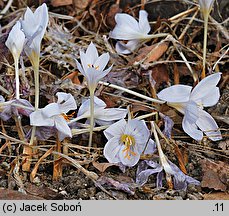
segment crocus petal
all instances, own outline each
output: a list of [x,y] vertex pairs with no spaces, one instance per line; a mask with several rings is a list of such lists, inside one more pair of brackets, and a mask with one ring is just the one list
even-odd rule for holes
[[57,104],[58,102],[61,113],[66,113],[70,111],[70,110],[74,110],[78,108],[77,107],[76,102],[74,98],[70,93],[59,92],[56,94],[58,98]]
[[135,155],[130,154],[132,153],[128,154],[130,155],[130,157],[126,157],[126,150],[125,152],[126,147],[125,145],[121,145],[120,151],[119,152],[119,156],[120,160],[123,165],[131,167],[137,164],[140,158],[140,154],[139,154],[136,146],[133,147],[132,150]]
[[122,54],[129,54],[135,50],[138,46],[139,42],[139,40],[131,40],[126,43],[121,42],[123,41],[118,41],[115,46],[115,48],[117,52],[117,53]]
[[0,96],[0,103],[5,102],[5,98],[1,95]]
[[125,120],[123,119],[122,119],[117,122],[113,124],[104,131],[104,134],[109,141],[112,137],[119,137],[120,140],[121,135],[124,133],[126,125],[127,124]]
[[[216,73],[211,75],[210,75],[205,78],[198,83],[196,87],[192,90],[190,98],[190,100],[196,101],[198,103],[205,99],[203,98],[208,98],[212,96],[208,94],[211,92],[216,90],[213,90],[217,88],[216,86],[218,83],[221,77],[221,73]],[[216,94],[211,95],[215,97],[215,98],[212,97],[213,102],[218,101],[220,95]]]
[[88,59],[89,62],[90,60],[89,64],[91,61],[91,65],[93,65],[97,59],[98,57],[98,52],[94,44],[92,43],[94,42],[91,42],[86,51],[86,53],[85,53]]
[[80,72],[81,74],[82,72],[82,75],[86,76],[85,72],[83,68],[79,62],[75,59],[77,66],[77,67]]
[[93,65],[94,67],[95,68],[99,71],[103,71],[108,63],[108,62],[110,58],[109,54],[107,53],[102,54],[100,57],[97,58]]
[[127,109],[115,108],[106,108],[108,109],[105,109],[101,110],[103,109],[98,110],[95,114],[95,118],[103,121],[112,121],[121,119],[125,118],[125,117],[127,114]]
[[203,132],[199,130],[198,130],[196,125],[193,121],[192,119],[187,118],[186,114],[183,119],[182,124],[183,129],[189,136],[198,141],[202,140],[203,136]]
[[48,118],[49,118],[56,115],[61,115],[62,112],[61,111],[58,104],[56,103],[51,103],[49,104],[45,107],[42,109],[41,110],[43,114],[43,116],[47,117]]
[[41,109],[37,110],[31,113],[30,116],[30,125],[37,126],[54,126],[54,119],[52,118],[47,118],[47,117],[43,115],[43,113]]
[[9,49],[15,59],[19,59],[21,52],[22,52],[25,40],[25,36],[23,32],[21,30],[21,25],[19,21],[17,21],[10,32],[8,37],[5,43],[6,45]]
[[[77,117],[84,115],[88,117],[90,114],[90,99],[88,99],[84,101],[80,107],[77,114]],[[97,97],[95,95],[94,99],[94,103],[95,117],[96,119],[96,113],[100,110],[104,110],[106,106],[106,103]]]
[[132,119],[128,121],[124,134],[126,134],[130,135],[134,137],[136,144],[137,142],[138,153],[141,154],[145,148],[146,144],[150,137],[150,133],[144,121],[135,119]]
[[202,98],[201,102],[204,107],[210,107],[215,105],[218,101],[220,97],[220,92],[218,87],[211,89],[207,95],[203,98]]
[[185,85],[174,85],[165,89],[164,89],[157,94],[158,98],[162,100],[166,101],[170,103],[181,103],[189,101],[190,94],[192,89],[192,87]]
[[139,13],[139,26],[140,30],[146,34],[147,34],[149,33],[151,28],[149,24],[148,17],[148,13],[144,10],[140,10]]
[[119,155],[120,148],[121,146],[120,141],[118,137],[114,137],[110,139],[109,139],[104,148],[104,149],[103,153],[106,159],[111,163],[116,163],[120,162]]
[[[65,135],[65,137],[72,137],[71,129],[69,127],[66,120],[61,116],[55,116],[54,119],[56,129],[63,135]],[[63,139],[63,136],[60,138]]]
[[200,110],[200,116],[196,123],[197,125],[209,138],[210,139],[214,141],[217,141],[222,139],[221,133],[219,129],[217,124],[213,118],[210,114],[203,110]]

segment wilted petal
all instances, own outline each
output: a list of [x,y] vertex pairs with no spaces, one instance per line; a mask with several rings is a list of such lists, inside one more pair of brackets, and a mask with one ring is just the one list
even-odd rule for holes
[[209,138],[210,139],[214,141],[217,141],[222,139],[221,133],[219,129],[217,124],[213,118],[210,114],[203,110],[200,110],[200,116],[196,123],[197,125]]
[[122,42],[123,41],[118,41],[115,46],[115,50],[116,48],[117,53],[122,54],[129,54],[133,52],[138,46],[139,44],[139,40],[130,40],[126,43]]
[[148,17],[148,13],[144,10],[140,10],[139,13],[139,26],[140,30],[146,34],[147,34],[149,33],[151,28],[149,24]]
[[143,185],[148,181],[149,176],[154,174],[162,172],[163,169],[162,166],[156,163],[155,164],[155,168],[151,169],[147,169],[140,172],[136,177],[136,183],[142,186]]
[[9,49],[15,59],[19,59],[21,52],[22,52],[25,40],[25,36],[23,32],[21,30],[21,25],[19,21],[17,21],[10,32],[8,37],[5,43],[6,45]]
[[71,129],[69,127],[66,120],[61,116],[55,116],[54,123],[55,121],[55,126],[59,133],[61,133],[61,138],[59,135],[59,139],[61,140],[65,138],[66,137],[72,137]]
[[189,101],[190,95],[192,88],[192,87],[184,85],[174,85],[165,89],[164,89],[157,94],[158,98],[165,101],[172,103],[181,103]]
[[[190,98],[190,100],[196,101],[198,104],[198,102],[203,100],[203,102],[206,96],[206,99],[210,97],[210,91],[212,94],[212,90],[214,92],[217,90],[213,90],[217,88],[216,86],[218,83],[221,77],[221,73],[216,73],[211,75],[210,75],[205,78],[198,83],[196,87],[192,90]],[[212,99],[214,102],[219,99],[219,95],[214,93],[212,96]],[[214,95],[214,99],[213,97]]]
[[104,149],[103,153],[106,159],[111,163],[116,163],[120,162],[119,155],[120,148],[121,146],[120,141],[118,137],[114,137],[110,139],[109,139],[104,148]]
[[126,125],[127,124],[125,120],[123,119],[122,119],[117,122],[108,127],[104,132],[104,134],[109,141],[112,137],[118,137],[120,138],[123,133],[124,133]]
[[66,113],[70,111],[70,110],[74,110],[78,108],[77,107],[76,102],[74,98],[70,93],[59,92],[56,94],[58,98],[57,104],[58,102],[61,113]]
[[38,110],[37,110],[31,113],[30,116],[30,125],[37,126],[54,126],[54,119],[52,118],[47,118],[47,116],[44,116],[42,110],[40,109]]

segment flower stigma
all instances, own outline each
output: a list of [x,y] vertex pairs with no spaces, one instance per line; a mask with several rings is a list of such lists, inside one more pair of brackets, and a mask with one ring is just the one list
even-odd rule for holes
[[124,133],[121,137],[121,142],[125,145],[125,149],[122,151],[127,153],[126,154],[124,157],[130,160],[131,155],[134,156],[138,155],[133,151],[132,152],[131,147],[135,146],[136,142],[135,144],[135,140],[133,136],[125,134]]

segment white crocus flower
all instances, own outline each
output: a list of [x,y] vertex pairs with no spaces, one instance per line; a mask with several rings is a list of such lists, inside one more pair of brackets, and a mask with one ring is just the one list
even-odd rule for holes
[[63,137],[72,137],[72,134],[67,122],[68,120],[66,119],[67,115],[65,114],[71,110],[75,110],[77,107],[74,97],[70,94],[65,93],[61,92],[59,92],[55,95],[57,95],[58,99],[57,103],[52,103],[41,109],[39,109],[30,114],[30,124],[34,126],[48,126],[52,127],[54,126],[58,131],[60,136]]
[[[154,141],[150,137],[150,133],[144,121],[143,120],[133,119],[127,122],[123,119],[122,119],[112,125],[103,132],[108,140],[104,148],[104,155],[107,160],[111,163],[117,163],[121,162],[124,166],[132,166],[136,165],[139,160],[141,155],[146,147],[148,142],[147,148],[152,149],[151,154],[155,149]],[[148,149],[146,153],[150,153]]]
[[112,67],[112,66],[105,70],[104,70],[108,63],[110,57],[108,53],[105,53],[100,56],[99,57],[98,52],[94,44],[91,42],[87,49],[85,53],[82,51],[80,51],[80,55],[81,65],[76,59],[78,69],[85,77],[87,81],[88,89],[91,91],[95,91],[96,88],[99,81],[100,80],[109,73]]
[[29,58],[35,68],[35,65],[39,64],[40,50],[41,46],[41,42],[47,27],[49,18],[48,17],[48,11],[47,6],[45,3],[36,9],[34,14],[28,6],[24,15],[24,19],[21,20],[22,28],[26,37],[27,41],[27,46],[25,46],[25,50],[26,54]]
[[24,44],[25,40],[25,36],[22,30],[21,29],[21,25],[19,21],[17,21],[10,32],[8,37],[5,43],[8,48],[12,54],[14,58],[14,60],[18,60],[23,49]]
[[92,136],[94,124],[94,93],[98,83],[101,79],[109,73],[112,67],[111,65],[108,69],[104,70],[108,63],[110,57],[108,53],[105,53],[100,56],[99,57],[98,52],[94,44],[91,42],[86,51],[86,53],[80,51],[80,55],[81,65],[76,59],[77,66],[79,70],[85,77],[87,81],[87,85],[90,92],[90,129],[89,144],[89,148],[92,144]]
[[147,34],[149,33],[151,28],[150,27],[148,20],[148,13],[144,10],[140,10],[139,13],[139,22],[133,17],[128,14],[124,14],[120,13],[116,14],[115,19],[116,23],[117,23],[114,29],[110,33],[110,37],[115,39],[124,40],[129,40],[126,44],[120,41],[116,43],[116,50],[118,53],[127,54],[131,53],[132,51],[136,49],[141,40],[152,38]]
[[126,43],[119,41],[116,44],[116,51],[119,53],[124,54],[128,54],[135,50],[141,42],[150,39],[154,38],[167,36],[169,34],[149,34],[150,30],[151,30],[150,25],[148,19],[148,13],[144,10],[140,10],[139,13],[139,21],[138,21],[133,17],[128,14],[123,13],[117,13],[115,16],[116,25],[114,29],[110,33],[110,37],[114,39],[123,40],[129,41]]
[[[113,123],[116,120],[124,119],[127,114],[127,109],[115,108],[106,108],[106,103],[97,97],[95,97],[94,104],[94,117],[95,123],[97,123],[99,125],[109,125]],[[90,117],[90,99],[87,99],[87,100],[83,102],[78,111],[76,120],[77,119],[88,118]]]
[[218,101],[220,96],[219,89],[216,85],[217,85],[221,77],[221,73],[215,73],[205,78],[199,82],[193,90],[191,86],[181,85],[175,85],[167,88],[161,91],[158,95],[159,98],[163,100],[168,102],[168,105],[175,108],[184,115],[182,126],[185,132],[194,139],[198,141],[202,140],[203,136],[203,131],[211,140],[216,141],[222,139],[222,137],[217,124],[213,118],[210,114],[203,110],[204,107],[209,107],[215,105]]
[[8,37],[5,43],[8,48],[12,54],[14,59],[15,67],[15,73],[16,91],[16,99],[18,99],[20,98],[19,85],[20,85],[19,80],[19,70],[18,66],[19,62],[19,58],[23,49],[25,40],[25,36],[21,29],[21,25],[19,21],[17,21],[10,32]]

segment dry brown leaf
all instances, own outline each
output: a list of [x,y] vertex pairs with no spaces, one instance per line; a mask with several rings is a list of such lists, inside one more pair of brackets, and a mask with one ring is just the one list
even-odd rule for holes
[[72,80],[73,85],[74,84],[76,84],[80,85],[81,84],[78,77],[78,72],[76,71],[73,72],[63,78],[63,80],[68,79]]
[[151,69],[151,75],[154,81],[156,82],[155,86],[156,90],[161,84],[166,83],[168,84],[169,82],[169,76],[167,66],[164,64],[159,64],[155,66]]
[[112,166],[117,166],[117,164],[111,163],[99,163],[94,161],[93,160],[92,165],[101,172],[103,172],[108,168]]
[[71,5],[73,2],[73,0],[51,0],[51,5],[54,7],[64,6]]
[[168,48],[169,42],[168,42],[164,40],[156,44],[150,45],[152,46],[147,46],[140,49],[139,50],[137,54],[138,54],[134,59],[129,62],[129,64],[133,64],[134,62],[138,62],[143,61],[143,63],[149,63],[157,60],[165,53]]
[[169,42],[164,41],[160,41],[162,42],[157,43],[155,47],[146,55],[146,59],[145,59],[144,63],[149,63],[157,60],[166,52],[168,48]]
[[206,160],[202,160],[201,163],[203,173],[203,177],[201,182],[201,186],[217,190],[226,191],[227,189],[227,182],[229,182],[229,166],[228,164],[221,161],[212,161],[208,160],[204,159]]
[[30,181],[33,182],[33,180],[41,163],[42,161],[52,153],[53,149],[54,148],[50,148],[46,153],[45,151],[45,154],[40,158],[39,159],[35,165],[30,175]]
[[214,192],[210,194],[204,194],[203,196],[204,200],[229,200],[229,196],[228,192]]

